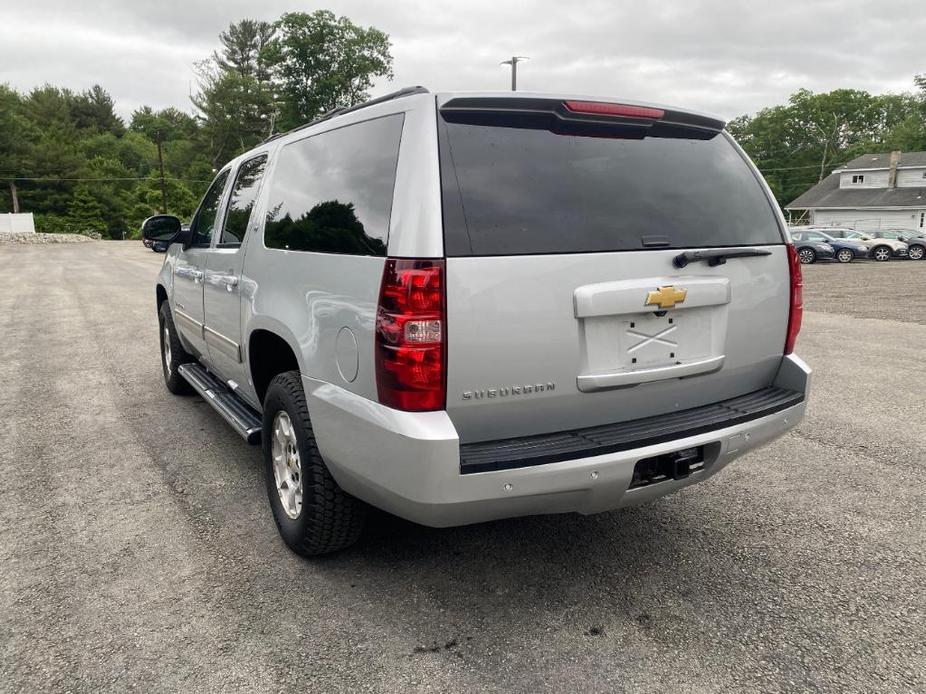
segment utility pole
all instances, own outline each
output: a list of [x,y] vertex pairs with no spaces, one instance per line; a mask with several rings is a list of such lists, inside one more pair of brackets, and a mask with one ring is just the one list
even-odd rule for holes
[[167,209],[167,201],[163,159],[162,152],[162,144],[161,133],[159,129],[156,133],[157,150],[160,174],[160,183],[162,198],[162,206],[161,213],[166,215]]
[[501,65],[511,65],[511,91],[517,91],[517,65],[520,61],[529,59],[528,57],[522,56],[512,56],[510,60],[502,61]]
[[14,214],[18,214],[20,211],[17,188],[15,184],[15,179],[10,179],[9,184],[11,194],[13,211]]

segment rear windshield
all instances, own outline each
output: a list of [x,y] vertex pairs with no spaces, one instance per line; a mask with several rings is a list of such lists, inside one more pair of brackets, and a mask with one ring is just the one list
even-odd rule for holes
[[451,123],[439,118],[445,246],[447,256],[540,254],[777,244],[784,242],[771,202],[744,159],[723,133],[708,139],[649,137],[641,139],[601,138],[556,134],[548,130]]

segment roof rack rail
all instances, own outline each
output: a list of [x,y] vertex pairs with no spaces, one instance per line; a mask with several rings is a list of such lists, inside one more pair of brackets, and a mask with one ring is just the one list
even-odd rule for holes
[[359,110],[385,102],[416,94],[429,93],[428,89],[422,86],[413,86],[404,88],[350,107],[338,107],[327,112],[321,116],[310,122],[296,127],[284,132],[274,134],[264,140],[262,144],[273,140],[288,134],[308,128],[334,117]]

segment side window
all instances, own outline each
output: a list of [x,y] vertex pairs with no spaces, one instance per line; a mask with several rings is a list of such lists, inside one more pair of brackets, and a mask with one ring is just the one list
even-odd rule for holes
[[399,148],[404,115],[396,114],[348,126],[297,141],[282,148],[275,166],[270,190],[264,240],[268,248],[343,254],[385,256]]
[[202,201],[191,226],[193,246],[206,246],[210,244],[223,191],[230,172],[226,170],[218,175],[206,193]]
[[221,236],[219,240],[219,246],[227,248],[240,247],[245,235],[267,161],[267,156],[263,155],[244,162],[240,167],[232,188]]

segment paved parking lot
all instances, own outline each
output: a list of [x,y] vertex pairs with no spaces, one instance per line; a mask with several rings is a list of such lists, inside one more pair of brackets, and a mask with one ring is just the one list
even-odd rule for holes
[[356,548],[311,563],[290,553],[278,538],[265,498],[258,450],[246,447],[201,399],[171,397],[163,387],[158,360],[153,281],[162,258],[133,243],[101,242],[74,246],[0,247],[0,467],[0,689],[7,691],[241,690],[320,691],[761,691],[906,692],[926,690],[926,492],[926,368],[926,262],[805,267],[808,309],[798,351],[816,370],[807,418],[797,430],[703,484],[644,507],[593,517],[539,517],[437,531],[383,517]]

